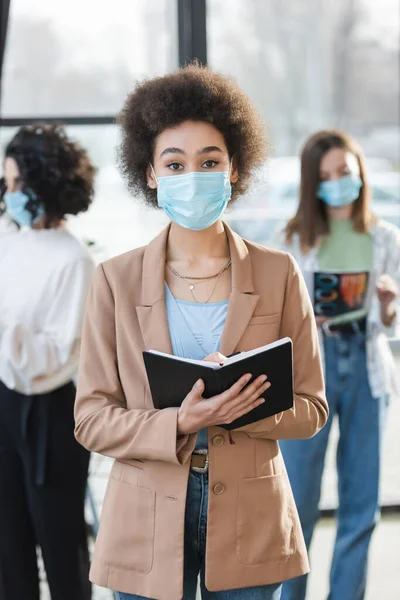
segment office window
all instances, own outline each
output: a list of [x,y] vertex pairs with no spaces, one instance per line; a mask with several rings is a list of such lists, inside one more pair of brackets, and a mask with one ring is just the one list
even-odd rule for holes
[[3,76],[2,117],[26,116],[89,115],[111,115],[118,111],[125,96],[138,79],[163,73],[177,66],[177,20],[175,3],[167,0],[114,0],[110,3],[96,0],[42,0],[35,2],[28,0],[12,0],[11,6]]
[[299,189],[299,167],[298,152],[307,137],[318,129],[337,127],[349,132],[361,143],[367,156],[376,213],[400,225],[400,83],[398,73],[399,62],[400,16],[398,0],[270,0],[266,2],[259,0],[233,1],[228,4],[215,0],[208,0],[207,24],[209,65],[234,77],[255,102],[267,125],[271,142],[270,161],[258,178],[255,188],[232,216],[232,222],[241,234],[261,242],[268,242],[272,234],[290,218],[297,206]]

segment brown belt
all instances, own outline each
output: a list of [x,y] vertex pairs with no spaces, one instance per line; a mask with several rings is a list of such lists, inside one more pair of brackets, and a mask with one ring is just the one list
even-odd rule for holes
[[191,459],[191,468],[196,469],[206,470],[208,467],[208,454],[192,454]]
[[364,317],[358,320],[347,323],[337,325],[326,323],[327,326],[323,328],[323,332],[329,337],[332,336],[349,335],[353,336],[357,334],[364,333],[366,332],[367,326],[366,318]]

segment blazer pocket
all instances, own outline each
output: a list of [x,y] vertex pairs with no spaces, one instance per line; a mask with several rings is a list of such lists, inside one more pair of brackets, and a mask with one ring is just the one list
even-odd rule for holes
[[111,475],[108,484],[103,506],[99,531],[95,547],[95,551],[101,561],[106,564],[113,567],[143,573],[147,573],[151,570],[153,562],[155,523],[155,491],[128,483]]
[[241,351],[245,351],[266,345],[275,341],[279,338],[279,332],[281,320],[280,312],[275,314],[254,316],[250,320],[246,328],[238,345],[237,349]]
[[292,555],[296,550],[293,522],[290,506],[290,492],[286,478],[286,473],[281,474],[242,480],[240,484],[238,502],[236,551],[239,562],[246,565],[254,565],[282,561]]
[[252,317],[249,322],[249,326],[258,325],[271,324],[279,322],[281,317],[280,313],[273,313],[275,314],[265,315],[260,315]]
[[140,478],[143,472],[143,462],[136,460],[130,460],[129,462],[119,461],[120,465],[120,475],[118,479],[123,482],[131,485],[138,486],[140,485]]

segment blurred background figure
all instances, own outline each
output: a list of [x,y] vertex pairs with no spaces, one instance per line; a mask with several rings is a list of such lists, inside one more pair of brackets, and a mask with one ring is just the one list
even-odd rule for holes
[[[309,547],[318,515],[322,477],[330,429],[334,417],[338,415],[340,434],[337,452],[339,506],[337,518],[337,534],[330,576],[330,597],[345,600],[361,600],[365,597],[368,550],[371,536],[379,514],[379,489],[382,436],[389,396],[400,390],[395,364],[386,338],[393,334],[399,321],[400,249],[400,229],[376,218],[370,209],[370,191],[361,149],[352,138],[338,131],[320,131],[307,141],[301,154],[301,184],[298,210],[285,229],[280,247],[294,255],[307,279],[310,273],[321,271],[336,273],[362,271],[369,275],[371,298],[366,312],[342,324],[330,325],[326,317],[317,316],[317,324],[322,327],[320,348],[324,350],[327,397],[330,409],[328,424],[322,432],[309,441],[285,440],[280,443],[300,516],[306,541]],[[283,600],[301,600],[305,598],[307,577],[303,576],[284,584]]]
[[88,251],[64,227],[65,216],[87,210],[94,194],[94,169],[85,151],[69,139],[61,128],[44,126],[22,127],[6,147],[0,207],[20,230],[0,237],[0,438],[0,597],[5,600],[38,600],[39,586],[36,546],[40,546],[52,600],[89,600],[91,592],[88,582],[88,552],[84,514],[84,502],[89,460],[89,454],[74,440],[73,429],[74,378],[78,363],[82,314],[94,266]]

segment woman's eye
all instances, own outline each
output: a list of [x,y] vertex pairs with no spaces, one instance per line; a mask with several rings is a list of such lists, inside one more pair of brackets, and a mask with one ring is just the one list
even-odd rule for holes
[[209,169],[215,167],[218,163],[217,161],[210,159],[203,163],[202,167],[208,168]]
[[168,168],[174,171],[177,171],[182,169],[183,168],[181,164],[176,162],[175,162],[168,164]]

